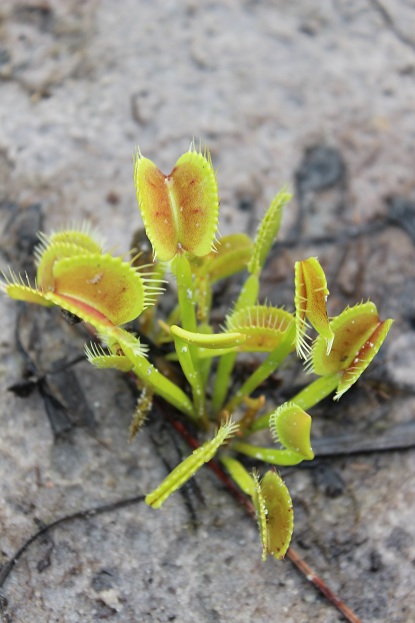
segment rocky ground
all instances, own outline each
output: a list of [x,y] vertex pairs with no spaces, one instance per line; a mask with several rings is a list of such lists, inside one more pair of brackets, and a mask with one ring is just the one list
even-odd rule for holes
[[[294,547],[366,623],[406,623],[414,620],[415,504],[414,430],[415,254],[414,102],[415,98],[415,3],[411,0],[236,1],[146,0],[2,0],[0,12],[0,268],[30,269],[35,230],[87,219],[100,228],[110,245],[126,252],[139,219],[132,179],[132,153],[137,145],[167,173],[194,137],[210,148],[218,176],[221,198],[221,234],[237,230],[252,231],[276,190],[287,183],[296,193],[286,213],[279,244],[268,265],[262,295],[275,303],[291,306],[293,261],[317,253],[329,276],[331,313],[369,296],[377,303],[382,318],[393,317],[397,320],[371,371],[338,405],[328,401],[314,411],[314,433],[317,459],[311,467],[283,472],[294,498],[296,525]],[[120,622],[332,623],[342,618],[287,562],[261,561],[256,527],[206,469],[196,478],[205,502],[195,499],[197,527],[181,495],[173,496],[160,513],[140,505],[64,524],[31,546],[4,584],[0,612],[7,623],[116,621]],[[24,309],[2,296],[0,350],[0,564],[4,564],[40,524],[91,506],[149,491],[166,473],[154,441],[171,446],[166,431],[153,424],[130,446],[127,433],[134,399],[125,381],[115,373],[94,370],[82,363],[63,373],[45,376],[52,394],[74,399],[70,414],[58,409],[43,385],[24,399],[6,389],[21,381],[26,367],[15,341],[15,327],[39,370],[49,371],[63,355],[70,358],[82,352],[82,335],[46,310]]]

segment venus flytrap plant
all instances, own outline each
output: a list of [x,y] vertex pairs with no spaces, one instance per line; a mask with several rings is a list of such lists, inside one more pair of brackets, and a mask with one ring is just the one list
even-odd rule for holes
[[[269,554],[282,559],[289,545],[293,526],[292,504],[287,488],[276,471],[269,471],[261,478],[256,472],[249,474],[235,456],[244,455],[272,465],[294,465],[314,457],[310,440],[311,418],[307,411],[334,391],[336,400],[354,383],[380,349],[393,320],[381,322],[374,303],[360,304],[329,320],[326,307],[328,292],[325,274],[316,257],[305,259],[295,264],[295,313],[259,302],[260,276],[279,229],[283,209],[292,196],[284,190],[276,195],[260,224],[253,243],[245,234],[231,234],[216,242],[219,202],[216,178],[208,152],[197,151],[192,143],[190,151],[180,157],[170,175],[164,175],[153,162],[137,152],[134,159],[134,181],[145,230],[152,247],[154,263],[148,266],[148,249],[128,261],[105,252],[100,238],[84,227],[72,228],[46,236],[42,233],[36,250],[37,278],[35,285],[10,271],[1,287],[12,298],[47,306],[58,306],[85,322],[101,342],[85,347],[87,359],[98,368],[114,368],[136,378],[140,395],[130,429],[130,438],[134,437],[145,419],[151,416],[152,403],[158,396],[171,405],[177,417],[187,417],[202,435],[216,433],[172,471],[170,475],[146,497],[147,504],[157,509],[206,463],[218,456],[234,480],[252,500],[256,510],[264,557]],[[264,414],[265,397],[251,395],[295,350],[306,362],[307,369],[318,377],[289,401]],[[214,284],[246,269],[247,277],[219,332],[213,328],[210,318],[215,303]],[[171,348],[164,359],[178,362],[182,381],[176,382],[152,361],[139,338],[122,326],[137,319],[142,332],[153,342]],[[259,353],[265,356],[251,375],[234,388],[234,365],[239,353]],[[160,317],[157,305],[162,295],[162,277],[172,274],[177,283],[177,300],[167,318]],[[268,447],[251,444],[251,434],[268,427],[274,443]],[[309,324],[318,333],[314,342],[306,335]]]

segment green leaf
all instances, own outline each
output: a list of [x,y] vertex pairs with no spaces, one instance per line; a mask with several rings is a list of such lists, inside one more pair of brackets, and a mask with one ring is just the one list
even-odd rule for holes
[[176,335],[173,334],[174,338],[175,347],[178,359],[183,372],[188,382],[192,389],[193,400],[195,408],[195,412],[198,417],[206,422],[205,397],[205,393],[200,368],[196,364],[191,351],[191,346]]
[[225,349],[235,347],[243,344],[246,340],[246,336],[240,333],[228,333],[228,332],[217,334],[194,333],[194,332],[187,331],[178,326],[172,325],[170,328],[171,335],[179,337],[185,343],[208,349]]
[[229,419],[224,425],[220,427],[215,437],[211,440],[206,442],[198,448],[188,457],[177,466],[157,488],[146,496],[145,501],[148,505],[154,508],[160,508],[166,499],[192,477],[201,466],[212,459],[221,445],[238,431],[238,425]]
[[204,258],[203,262],[199,268],[195,267],[196,274],[207,278],[210,283],[214,283],[237,273],[243,270],[247,265],[252,253],[253,245],[252,241],[246,234],[238,233],[222,237],[217,244],[217,249]]
[[258,446],[249,443],[238,441],[232,443],[232,449],[245,455],[273,465],[284,466],[290,466],[299,464],[305,459],[302,455],[296,452],[289,450]]
[[283,188],[274,198],[260,224],[257,232],[251,259],[248,265],[248,269],[251,274],[259,275],[263,267],[274,242],[280,226],[283,209],[287,203],[291,200],[292,195]]
[[221,456],[221,461],[226,468],[229,474],[234,481],[240,488],[243,492],[252,497],[255,491],[255,483],[253,478],[241,463],[241,462],[234,458],[228,455]]
[[142,349],[139,341],[130,334],[119,329],[117,336],[117,341],[114,345],[110,345],[111,349],[117,348],[117,343],[123,354],[133,363],[133,371],[146,387],[150,388],[153,392],[161,397],[194,420],[198,419],[194,411],[194,408],[188,396],[176,384],[171,381],[154,366],[143,356]]

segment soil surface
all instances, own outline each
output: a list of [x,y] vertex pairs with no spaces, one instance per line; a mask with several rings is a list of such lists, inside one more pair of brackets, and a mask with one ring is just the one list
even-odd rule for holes
[[[415,124],[415,3],[411,0],[236,1],[156,0],[2,0],[0,7],[0,268],[33,273],[32,255],[36,232],[87,219],[101,230],[110,249],[129,250],[132,232],[140,224],[132,178],[132,155],[137,145],[167,173],[194,138],[210,148],[221,194],[220,234],[241,230],[252,233],[275,192],[286,183],[295,193],[264,276],[262,297],[292,310],[293,261],[316,254],[328,273],[330,314],[370,296],[383,318],[396,318],[388,339],[366,375],[338,404],[328,399],[314,410],[313,436],[317,457],[311,465],[282,471],[293,497],[295,512],[294,547],[365,623],[408,623],[415,620],[415,461],[414,457],[415,361]],[[201,470],[187,500],[177,493],[157,512],[141,504],[62,524],[35,542],[21,558],[2,588],[0,615],[6,623],[175,622],[186,623],[331,623],[343,619],[289,563],[270,559],[262,563],[257,528],[208,470]],[[69,513],[150,491],[166,475],[165,458],[173,465],[179,460],[170,434],[157,418],[129,445],[128,430],[135,400],[127,381],[115,372],[96,370],[84,362],[63,370],[65,363],[82,354],[83,329],[69,326],[56,310],[24,307],[0,297],[0,563],[4,564],[38,527]],[[299,366],[280,375],[287,383],[270,388],[269,399],[287,399],[305,379]],[[25,359],[16,342],[16,326],[19,340],[31,357]]]

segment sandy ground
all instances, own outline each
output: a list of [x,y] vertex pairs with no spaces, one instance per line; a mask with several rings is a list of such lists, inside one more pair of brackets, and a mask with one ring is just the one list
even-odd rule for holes
[[[132,180],[132,153],[137,145],[167,173],[195,136],[210,148],[218,176],[221,198],[221,234],[237,229],[251,232],[276,190],[286,183],[297,193],[285,216],[282,233],[292,244],[278,247],[268,266],[263,293],[272,302],[291,306],[293,261],[314,253],[327,269],[331,292],[331,312],[370,296],[377,303],[382,317],[397,319],[372,371],[338,406],[329,401],[315,411],[314,436],[320,440],[342,437],[331,447],[337,456],[318,459],[314,468],[289,470],[284,474],[293,496],[296,515],[295,547],[366,623],[409,623],[415,619],[415,520],[415,472],[413,450],[340,455],[345,434],[366,440],[399,424],[406,443],[410,443],[414,418],[415,236],[414,120],[415,82],[415,5],[413,0],[323,0],[317,3],[284,0],[156,1],[3,0],[0,5],[0,267],[28,268],[34,232],[41,225],[45,230],[87,218],[100,228],[110,245],[128,251],[132,230],[140,223]],[[198,526],[194,528],[183,498],[176,494],[160,513],[140,505],[59,527],[25,554],[3,587],[2,618],[13,623],[114,621],[121,622],[331,623],[342,619],[287,562],[261,561],[256,527],[208,472],[197,477],[206,504],[195,501]],[[39,524],[81,509],[150,490],[166,473],[151,439],[166,434],[154,427],[148,427],[134,444],[128,445],[128,427],[134,400],[124,380],[112,372],[100,373],[81,363],[65,379],[81,408],[70,433],[55,438],[41,396],[35,392],[23,400],[6,389],[23,378],[24,366],[13,339],[18,306],[2,297],[0,352],[0,564],[5,562]],[[22,337],[44,371],[64,352],[70,357],[82,352],[82,338],[53,313],[32,308],[21,312]],[[48,379],[58,393],[58,377]]]

